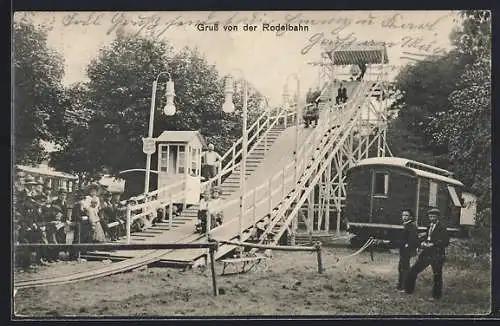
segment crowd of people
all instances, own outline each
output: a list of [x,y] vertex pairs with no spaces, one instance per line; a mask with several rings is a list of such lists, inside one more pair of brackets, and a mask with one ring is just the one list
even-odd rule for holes
[[[132,204],[135,199],[131,198],[125,201],[120,201],[120,193],[110,193],[106,188],[99,185],[93,184],[82,190],[77,190],[68,196],[66,189],[52,189],[46,184],[35,181],[34,177],[29,176],[20,180],[16,184],[14,197],[15,227],[15,243],[50,244],[99,243],[117,240],[126,235],[126,214],[127,204]],[[36,250],[22,250],[16,253],[16,262],[18,266],[25,268],[34,265],[47,265],[60,259],[62,250],[45,248]],[[150,215],[134,220],[131,226],[131,232],[137,232],[154,223],[162,221],[167,217],[160,208],[155,216]],[[78,251],[73,250],[66,252],[67,259],[78,259]],[[177,207],[173,207],[174,214],[179,215]]]

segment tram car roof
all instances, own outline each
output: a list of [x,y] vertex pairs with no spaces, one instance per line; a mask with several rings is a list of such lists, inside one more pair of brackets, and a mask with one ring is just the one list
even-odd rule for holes
[[452,172],[429,165],[419,162],[413,160],[396,157],[375,157],[361,160],[350,169],[351,170],[357,168],[378,165],[393,166],[403,168],[413,172],[417,176],[431,179],[462,187],[465,186],[461,182],[451,177],[454,176]]
[[78,179],[78,177],[74,175],[65,172],[57,171],[47,166],[39,165],[41,166],[36,167],[21,165],[16,165],[16,169],[29,173],[41,175],[49,177],[54,177],[67,179],[74,180]]

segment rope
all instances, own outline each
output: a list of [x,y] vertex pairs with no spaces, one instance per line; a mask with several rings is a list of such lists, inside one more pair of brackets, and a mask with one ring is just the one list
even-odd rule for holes
[[359,254],[365,250],[373,244],[374,240],[373,238],[370,238],[359,250],[352,254],[346,256],[340,257],[337,258],[337,263],[347,258],[351,258]]

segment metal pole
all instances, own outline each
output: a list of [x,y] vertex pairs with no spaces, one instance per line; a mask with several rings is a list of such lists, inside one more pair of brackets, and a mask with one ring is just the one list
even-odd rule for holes
[[243,113],[242,111],[243,119],[242,130],[243,134],[242,145],[242,156],[240,172],[241,172],[241,191],[239,223],[239,238],[242,242],[242,221],[245,210],[244,208],[245,204],[245,199],[246,167],[248,134],[247,133],[247,124],[248,86],[246,79],[244,81]]
[[[156,79],[153,83],[152,90],[152,94],[150,112],[148,133],[148,137],[151,138],[153,137],[154,111],[155,111],[155,102],[157,87],[157,83]],[[151,168],[151,158],[152,154],[147,154],[146,165],[146,171],[145,180],[144,193],[148,193],[149,191],[150,170]]]
[[318,272],[318,273],[322,274],[323,270],[322,258],[321,251],[321,242],[317,242],[315,245],[316,250],[317,254]]
[[131,211],[130,204],[127,205],[126,216],[126,221],[127,225],[126,226],[127,240],[127,244],[130,244],[131,240]]
[[[210,246],[209,251],[210,260],[211,270],[212,282],[213,286],[213,290],[214,296],[218,296],[219,293],[216,281],[215,264],[214,252],[214,248]],[[209,243],[210,242],[213,240],[209,239]]]
[[173,206],[172,193],[170,193],[169,196],[169,210],[168,214],[169,218],[169,230],[172,230],[173,224]]

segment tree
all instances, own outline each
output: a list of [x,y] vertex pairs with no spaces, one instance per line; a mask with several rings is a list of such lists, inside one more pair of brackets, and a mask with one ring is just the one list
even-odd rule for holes
[[[86,131],[76,130],[78,136],[72,136],[62,152],[54,156],[57,166],[67,168],[74,172],[109,170],[113,175],[124,169],[145,167],[145,156],[142,150],[142,137],[147,136],[151,97],[151,89],[152,83],[159,73],[164,71],[169,72],[175,84],[175,103],[177,111],[174,116],[164,116],[160,110],[165,104],[164,95],[167,76],[162,76],[158,84],[153,137],[158,136],[163,130],[199,130],[223,152],[241,133],[241,118],[236,114],[225,114],[221,110],[224,95],[222,82],[216,70],[195,50],[186,48],[176,53],[168,43],[151,38],[135,36],[120,31],[113,42],[101,50],[97,58],[92,61],[87,69],[89,81],[86,86],[86,109],[91,111]],[[251,92],[249,103],[250,119],[258,110],[258,94]],[[81,160],[78,165],[67,163],[79,155],[87,155],[88,159]],[[235,93],[236,107],[241,108],[239,96]],[[155,160],[152,165],[154,169]]]
[[452,41],[460,54],[472,60],[465,68],[455,89],[448,97],[453,110],[442,114],[434,122],[436,131],[434,137],[448,144],[450,158],[457,167],[458,173],[478,196],[478,216],[489,221],[491,212],[491,57],[491,12],[483,10],[462,11],[463,27],[452,34]]
[[[482,10],[468,10],[461,13],[461,26],[453,31],[450,36],[454,48],[447,55],[430,62],[420,62],[403,70],[397,78],[398,85],[404,92],[404,98],[397,104],[400,111],[400,119],[407,122],[410,130],[429,144],[434,155],[444,155],[447,160],[439,160],[437,165],[455,172],[455,176],[465,184],[466,188],[478,196],[478,210],[477,219],[478,225],[488,228],[491,218],[491,12]],[[479,232],[484,235],[488,232]]]
[[386,136],[388,145],[393,155],[397,157],[401,157],[414,160],[431,165],[435,165],[439,162],[439,157],[436,157],[428,148],[422,136],[412,131],[408,126],[403,119],[397,118],[389,122]]
[[403,69],[396,78],[396,87],[402,91],[404,95],[396,104],[400,107],[400,111],[399,116],[410,129],[423,137],[423,139],[434,153],[439,155],[447,152],[446,144],[435,140],[432,136],[435,131],[430,123],[433,116],[440,112],[446,112],[452,108],[451,104],[448,99],[449,94],[454,90],[456,85],[465,66],[465,62],[458,57],[455,52],[451,52],[446,55],[433,60],[420,61]]
[[14,82],[14,140],[15,160],[17,164],[27,164],[38,163],[47,157],[40,143],[41,140],[53,141],[59,137],[62,130],[60,125],[62,114],[60,97],[63,91],[62,82],[64,71],[63,60],[61,56],[47,46],[47,29],[42,26],[36,26],[27,20],[14,21],[13,28],[13,64],[14,70],[13,74]]

